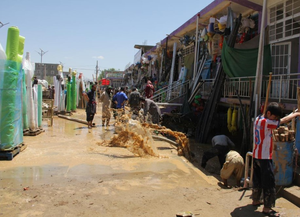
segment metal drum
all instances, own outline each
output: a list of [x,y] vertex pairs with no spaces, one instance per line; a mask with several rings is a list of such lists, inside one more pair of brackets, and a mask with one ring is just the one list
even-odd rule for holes
[[274,142],[273,159],[274,169],[275,181],[276,185],[283,186],[287,186],[292,184],[293,178],[293,168],[294,142]]

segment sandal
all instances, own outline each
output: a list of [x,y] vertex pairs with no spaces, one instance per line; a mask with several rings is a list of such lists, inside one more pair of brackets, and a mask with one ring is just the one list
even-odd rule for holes
[[268,211],[270,212],[265,212],[263,211],[262,213],[267,216],[274,217],[280,217],[280,214],[277,212],[273,210]]

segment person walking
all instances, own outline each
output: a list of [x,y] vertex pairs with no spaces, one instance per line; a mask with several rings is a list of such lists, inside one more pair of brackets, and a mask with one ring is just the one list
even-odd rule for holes
[[207,151],[204,152],[202,159],[201,167],[205,168],[207,163],[207,161],[216,156],[218,156],[221,169],[226,159],[226,156],[230,149],[231,148],[235,147],[234,143],[225,135],[217,135],[212,138],[212,148]]
[[96,113],[96,95],[95,97],[96,91],[96,84],[92,85],[92,89],[87,93],[83,93],[83,95],[85,98],[87,102],[86,109],[86,119],[88,123],[88,128],[90,129],[92,128],[92,124],[94,117],[94,116]]
[[286,123],[290,121],[294,118],[300,116],[300,112],[291,113],[291,114],[280,119],[282,114],[282,110],[278,103],[273,102],[268,105],[264,114],[257,117],[254,123],[254,138],[253,163],[253,179],[252,200],[252,205],[257,206],[261,204],[260,199],[263,193],[263,214],[270,216],[279,216],[281,215],[272,209],[275,205],[276,196],[274,171],[272,158],[273,148],[272,130],[278,128],[280,124]]
[[141,96],[137,89],[135,88],[137,87],[133,87],[132,90],[132,91],[129,96],[128,104],[130,105],[131,111],[133,114],[138,115],[138,113],[140,109],[140,100]]
[[100,98],[100,102],[102,102],[102,126],[105,126],[105,122],[106,122],[106,126],[110,126],[109,125],[111,114],[110,110],[111,104],[111,87],[107,87],[105,91],[101,94]]

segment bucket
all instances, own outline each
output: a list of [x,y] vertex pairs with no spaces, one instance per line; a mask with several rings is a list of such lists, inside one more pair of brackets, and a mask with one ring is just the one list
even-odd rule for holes
[[294,146],[294,142],[274,142],[273,157],[274,170],[275,180],[276,185],[283,186],[287,186],[292,184],[293,178],[293,160]]

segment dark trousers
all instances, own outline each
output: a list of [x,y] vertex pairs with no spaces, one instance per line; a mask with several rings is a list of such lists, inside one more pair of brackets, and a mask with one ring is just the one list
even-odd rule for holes
[[216,145],[209,150],[204,152],[202,159],[202,161],[201,165],[204,169],[206,166],[207,161],[216,156],[218,156],[219,161],[220,165],[220,168],[222,168],[222,167],[225,162],[227,153],[229,152],[229,148],[226,146]]
[[253,162],[253,184],[252,199],[255,201],[259,201],[261,197],[262,192],[263,193],[264,205],[267,208],[271,208],[275,206],[276,195],[275,184],[275,178],[273,170],[273,161],[268,159],[255,159],[254,157]]
[[95,113],[91,113],[87,112],[86,115],[86,120],[89,121],[93,121]]

